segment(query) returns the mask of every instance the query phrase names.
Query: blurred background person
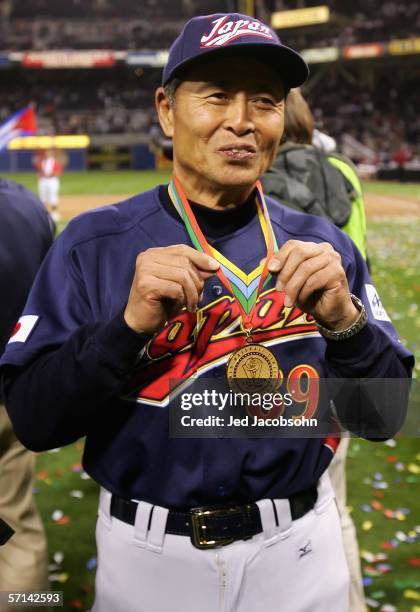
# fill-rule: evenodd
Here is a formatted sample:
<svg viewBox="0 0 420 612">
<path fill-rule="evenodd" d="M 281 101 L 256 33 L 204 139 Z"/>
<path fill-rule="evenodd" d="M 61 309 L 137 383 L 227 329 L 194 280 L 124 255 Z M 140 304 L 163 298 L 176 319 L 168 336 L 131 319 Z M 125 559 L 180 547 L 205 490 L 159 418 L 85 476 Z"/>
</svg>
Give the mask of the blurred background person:
<svg viewBox="0 0 420 612">
<path fill-rule="evenodd" d="M 298 89 L 292 89 L 288 94 L 285 106 L 285 129 L 275 162 L 262 180 L 263 187 L 266 194 L 276 198 L 283 204 L 292 208 L 327 218 L 350 236 L 366 260 L 366 219 L 361 184 L 352 162 L 335 151 L 335 144 L 331 138 L 317 130 L 316 141 L 320 148 L 314 146 L 314 118 L 307 103 Z M 345 462 L 349 444 L 349 437 L 343 436 L 328 470 L 339 508 L 344 546 L 350 574 L 350 612 L 360 612 L 366 610 L 361 571 L 359 550 L 355 526 L 346 505 L 347 494 L 346 487 Z"/>
<path fill-rule="evenodd" d="M 16 532 L 6 544 L 0 547 L 0 591 L 36 591 L 48 588 L 47 571 L 47 544 L 42 524 L 33 500 L 33 475 L 36 455 L 24 448 L 16 438 L 3 403 L 0 390 L 0 517 L 10 525 Z M 22 320 L 17 323 L 33 280 L 38 269 L 53 240 L 53 224 L 47 210 L 33 193 L 12 181 L 0 179 L 0 292 L 3 297 L 0 303 L 0 355 L 8 340 L 23 339 L 26 333 L 26 322 Z M 10 608 L 0 605 L 0 612 L 5 612 Z"/>
<path fill-rule="evenodd" d="M 64 168 L 64 164 L 55 151 L 51 150 L 45 150 L 36 156 L 34 162 L 35 167 L 38 173 L 38 193 L 41 200 L 51 214 L 52 219 L 56 222 L 60 220 L 59 204 L 60 178 Z"/>
<path fill-rule="evenodd" d="M 298 89 L 292 89 L 288 94 L 285 109 L 285 129 L 276 159 L 262 180 L 265 193 L 279 200 L 285 205 L 300 211 L 324 217 L 328 219 L 349 235 L 365 259 L 367 255 L 366 250 L 366 216 L 361 183 L 354 165 L 351 160 L 334 149 L 333 139 L 319 131 L 314 132 L 314 118 L 307 103 Z"/>
</svg>

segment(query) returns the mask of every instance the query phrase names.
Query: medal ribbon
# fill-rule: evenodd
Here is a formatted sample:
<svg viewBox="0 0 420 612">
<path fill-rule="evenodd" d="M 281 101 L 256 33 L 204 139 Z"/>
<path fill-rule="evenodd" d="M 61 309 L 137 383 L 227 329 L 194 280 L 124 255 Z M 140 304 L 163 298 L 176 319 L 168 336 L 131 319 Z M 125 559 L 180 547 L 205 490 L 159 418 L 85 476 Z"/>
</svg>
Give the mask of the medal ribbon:
<svg viewBox="0 0 420 612">
<path fill-rule="evenodd" d="M 241 314 L 244 329 L 250 331 L 253 327 L 252 322 L 258 297 L 262 289 L 271 277 L 267 269 L 268 263 L 274 252 L 278 250 L 277 244 L 269 216 L 260 181 L 256 181 L 256 201 L 258 217 L 267 247 L 267 255 L 264 265 L 260 265 L 248 275 L 247 275 L 208 243 L 199 226 L 189 203 L 177 178 L 174 175 L 168 189 L 170 197 L 176 209 L 184 222 L 187 232 L 194 246 L 198 251 L 203 252 L 220 262 L 220 267 L 216 274 L 227 290 L 236 298 Z"/>
</svg>

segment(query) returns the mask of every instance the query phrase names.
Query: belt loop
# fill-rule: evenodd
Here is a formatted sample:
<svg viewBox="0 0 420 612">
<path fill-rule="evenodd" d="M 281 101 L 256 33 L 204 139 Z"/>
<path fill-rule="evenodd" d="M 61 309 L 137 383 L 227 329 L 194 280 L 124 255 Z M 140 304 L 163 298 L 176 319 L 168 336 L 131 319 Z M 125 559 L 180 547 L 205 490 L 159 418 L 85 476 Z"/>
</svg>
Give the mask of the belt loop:
<svg viewBox="0 0 420 612">
<path fill-rule="evenodd" d="M 147 548 L 157 553 L 162 553 L 167 519 L 169 513 L 169 509 L 158 506 L 154 506 L 152 515 L 150 528 L 147 543 Z"/>
<path fill-rule="evenodd" d="M 101 486 L 100 492 L 98 513 L 103 521 L 106 527 L 109 531 L 111 528 L 111 518 L 110 509 L 112 494 Z"/>
<path fill-rule="evenodd" d="M 280 535 L 277 525 L 274 509 L 273 505 L 270 499 L 263 499 L 256 502 L 260 512 L 261 522 L 263 530 L 263 534 L 265 543 L 265 546 L 269 546 L 275 543 L 279 539 Z"/>
<path fill-rule="evenodd" d="M 282 539 L 288 536 L 290 531 L 292 527 L 292 517 L 291 512 L 290 503 L 288 499 L 273 499 L 274 504 L 277 512 L 277 517 L 278 521 L 279 529 L 281 533 Z"/>
<path fill-rule="evenodd" d="M 317 488 L 318 494 L 317 501 L 314 507 L 314 511 L 318 514 L 322 513 L 332 500 L 335 496 L 331 483 L 328 471 L 325 471 L 320 478 L 318 482 Z"/>
<path fill-rule="evenodd" d="M 138 502 L 136 513 L 134 529 L 134 535 L 133 540 L 136 545 L 142 548 L 147 548 L 147 544 L 146 542 L 147 538 L 150 519 L 151 512 L 153 511 L 154 506 L 147 502 Z"/>
</svg>

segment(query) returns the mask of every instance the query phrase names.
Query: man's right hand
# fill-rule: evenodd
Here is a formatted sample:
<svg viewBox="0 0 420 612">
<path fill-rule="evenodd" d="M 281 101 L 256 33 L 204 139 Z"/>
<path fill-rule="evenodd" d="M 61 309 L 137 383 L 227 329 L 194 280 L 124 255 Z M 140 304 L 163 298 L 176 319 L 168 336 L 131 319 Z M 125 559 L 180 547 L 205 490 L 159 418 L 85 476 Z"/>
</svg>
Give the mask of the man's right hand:
<svg viewBox="0 0 420 612">
<path fill-rule="evenodd" d="M 125 321 L 130 328 L 139 333 L 153 334 L 160 330 L 166 322 L 186 307 L 189 312 L 196 312 L 204 286 L 204 282 L 214 274 L 219 267 L 219 263 L 213 258 L 186 245 L 175 245 L 167 247 L 149 249 L 139 254 L 136 260 L 136 269 L 124 315 Z"/>
</svg>

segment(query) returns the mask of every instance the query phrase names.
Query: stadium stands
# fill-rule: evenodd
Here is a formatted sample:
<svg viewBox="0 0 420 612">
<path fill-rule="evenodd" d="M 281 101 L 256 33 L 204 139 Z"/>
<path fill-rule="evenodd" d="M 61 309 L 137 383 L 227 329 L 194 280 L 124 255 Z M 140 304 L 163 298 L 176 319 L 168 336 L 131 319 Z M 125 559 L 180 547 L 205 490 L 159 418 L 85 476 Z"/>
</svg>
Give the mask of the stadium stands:
<svg viewBox="0 0 420 612">
<path fill-rule="evenodd" d="M 143 0 L 139 2 L 124 0 L 1 0 L 0 5 L 0 52 L 49 51 L 56 49 L 111 49 L 115 51 L 166 50 L 186 18 L 193 15 L 227 10 L 238 4 L 228 0 Z M 0 122 L 16 110 L 30 103 L 35 105 L 41 133 L 136 134 L 148 132 L 153 118 L 153 92 L 160 79 L 160 68 L 130 66 L 120 61 L 110 69 L 30 70 L 12 64 L 0 80 Z M 420 155 L 420 121 L 416 112 L 420 105 L 420 96 L 417 85 L 420 75 L 420 55 L 412 55 L 408 64 L 403 53 L 399 56 L 331 62 L 311 65 L 312 78 L 305 93 L 314 110 L 318 125 L 340 141 L 347 135 L 378 154 L 381 159 L 389 159 L 406 144 L 413 153 Z M 328 24 L 286 29 L 280 33 L 283 40 L 298 49 L 318 49 L 322 52 L 327 46 L 341 47 L 359 43 L 415 37 L 420 28 L 420 5 L 418 0 L 407 0 L 403 3 L 389 0 L 329 0 L 332 18 Z M 266 20 L 273 11 L 323 4 L 318 0 L 255 0 L 256 13 Z"/>
<path fill-rule="evenodd" d="M 233 3 L 225 1 L 190 0 L 172 1 L 144 0 L 140 3 L 129 0 L 64 0 L 56 3 L 45 0 L 3 0 L 3 17 L 0 22 L 0 50 L 11 50 L 57 48 L 85 48 L 149 49 L 166 48 L 189 16 L 226 10 Z M 416 36 L 420 28 L 420 6 L 417 0 L 411 0 L 401 3 L 390 0 L 379 2 L 375 0 L 334 0 L 328 3 L 332 14 L 331 22 L 325 25 L 288 29 L 282 33 L 286 41 L 297 48 L 320 47 L 327 45 L 339 45 L 377 41 L 388 41 L 397 34 L 401 37 Z M 271 3 L 278 7 L 296 8 L 296 2 Z M 266 17 L 268 7 L 258 1 L 255 6 L 261 5 L 261 16 Z M 316 0 L 305 2 L 306 6 L 323 3 Z M 8 2 L 10 8 L 5 11 Z"/>
</svg>

